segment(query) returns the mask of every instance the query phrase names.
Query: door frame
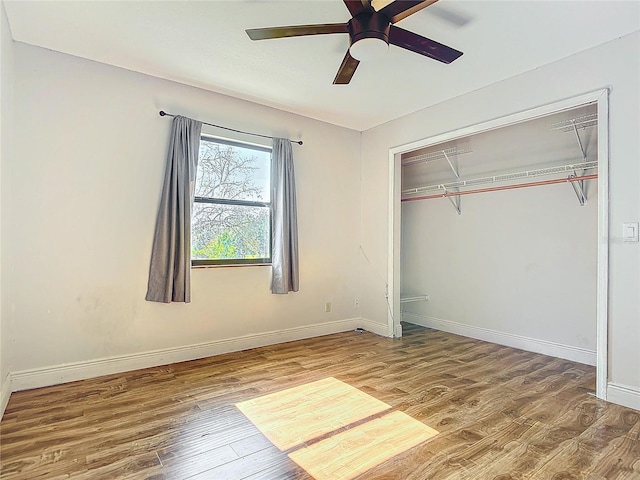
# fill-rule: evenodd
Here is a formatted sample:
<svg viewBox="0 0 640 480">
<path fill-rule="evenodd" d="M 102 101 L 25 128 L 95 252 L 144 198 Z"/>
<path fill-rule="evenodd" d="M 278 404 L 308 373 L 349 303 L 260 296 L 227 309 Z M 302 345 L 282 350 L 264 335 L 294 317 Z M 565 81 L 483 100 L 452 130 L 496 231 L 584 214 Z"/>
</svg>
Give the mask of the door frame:
<svg viewBox="0 0 640 480">
<path fill-rule="evenodd" d="M 388 280 L 391 308 L 388 314 L 388 336 L 393 337 L 402 337 L 400 298 L 401 194 L 401 168 L 400 159 L 402 154 L 451 140 L 508 126 L 588 104 L 597 104 L 598 166 L 598 209 L 597 276 L 596 321 L 596 396 L 606 401 L 608 376 L 608 342 L 609 224 L 609 138 L 608 89 L 600 89 L 595 91 L 508 115 L 502 117 L 394 147 L 389 150 L 389 179 Z"/>
</svg>

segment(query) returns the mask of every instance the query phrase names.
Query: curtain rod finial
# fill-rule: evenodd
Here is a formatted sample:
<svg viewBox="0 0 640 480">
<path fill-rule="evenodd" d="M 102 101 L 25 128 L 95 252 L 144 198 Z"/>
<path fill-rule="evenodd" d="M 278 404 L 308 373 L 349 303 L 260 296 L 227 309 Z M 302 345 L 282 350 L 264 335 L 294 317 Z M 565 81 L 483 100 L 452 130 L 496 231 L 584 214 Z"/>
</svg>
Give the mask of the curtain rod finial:
<svg viewBox="0 0 640 480">
<path fill-rule="evenodd" d="M 160 116 L 164 116 L 167 115 L 166 112 L 165 113 L 162 109 L 159 113 Z"/>
</svg>

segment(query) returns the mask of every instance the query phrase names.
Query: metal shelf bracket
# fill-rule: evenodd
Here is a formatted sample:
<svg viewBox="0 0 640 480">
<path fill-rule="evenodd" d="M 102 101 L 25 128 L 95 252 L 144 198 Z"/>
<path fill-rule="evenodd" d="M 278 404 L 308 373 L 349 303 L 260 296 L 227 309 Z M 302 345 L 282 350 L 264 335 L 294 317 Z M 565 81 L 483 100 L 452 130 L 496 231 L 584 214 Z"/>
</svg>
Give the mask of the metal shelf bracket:
<svg viewBox="0 0 640 480">
<path fill-rule="evenodd" d="M 456 211 L 458 215 L 461 215 L 461 197 L 459 196 L 447 196 L 446 198 L 450 201 Z M 450 193 L 444 185 L 442 185 L 445 194 Z M 455 191 L 459 192 L 459 188 Z"/>
<path fill-rule="evenodd" d="M 551 130 L 559 130 L 563 132 L 573 131 L 575 135 L 582 158 L 583 164 L 583 169 L 579 163 L 574 166 L 573 175 L 569 175 L 569 179 L 584 176 L 589 164 L 594 162 L 588 162 L 585 148 L 578 132 L 578 128 L 585 129 L 589 127 L 597 126 L 597 113 L 592 113 L 580 117 L 569 119 L 550 125 Z M 584 206 L 587 200 L 585 185 L 585 180 L 571 181 L 570 182 L 581 206 Z M 580 173 L 578 170 L 582 170 Z"/>
<path fill-rule="evenodd" d="M 587 200 L 584 185 L 585 180 L 576 181 L 570 182 L 577 196 L 579 202 L 581 206 L 584 206 Z M 582 157 L 583 163 L 587 164 L 587 156 L 577 128 L 575 119 L 571 121 L 572 128 L 575 134 Z M 577 171 L 574 170 L 574 174 L 569 177 L 575 177 L 579 176 Z M 583 168 L 582 175 L 583 175 L 585 170 Z"/>
<path fill-rule="evenodd" d="M 460 195 L 455 197 L 447 197 L 452 204 L 458 215 L 461 215 L 461 199 Z M 456 178 L 459 179 L 460 177 L 458 170 L 453 164 L 446 151 L 443 149 L 442 153 L 448 163 Z M 448 193 L 445 187 L 445 193 Z M 459 191 L 458 187 L 455 191 Z"/>
<path fill-rule="evenodd" d="M 458 170 L 453 164 L 446 151 L 444 150 L 443 149 L 442 153 L 447 161 L 454 174 L 457 179 L 461 178 L 460 177 Z"/>
<path fill-rule="evenodd" d="M 571 181 L 569 182 L 572 186 L 576 195 L 581 206 L 584 206 L 587 200 L 586 195 L 584 191 L 584 180 L 577 180 L 575 181 Z M 569 175 L 569 178 L 576 178 L 576 174 L 571 174 L 573 175 Z"/>
</svg>

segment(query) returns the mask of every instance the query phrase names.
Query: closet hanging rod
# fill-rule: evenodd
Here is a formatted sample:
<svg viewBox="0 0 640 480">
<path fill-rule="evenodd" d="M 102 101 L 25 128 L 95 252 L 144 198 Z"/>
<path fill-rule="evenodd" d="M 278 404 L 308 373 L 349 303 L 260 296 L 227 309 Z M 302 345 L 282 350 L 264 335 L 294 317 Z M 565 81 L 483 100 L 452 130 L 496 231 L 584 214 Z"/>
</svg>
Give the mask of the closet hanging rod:
<svg viewBox="0 0 640 480">
<path fill-rule="evenodd" d="M 452 192 L 441 194 L 425 196 L 405 198 L 401 199 L 402 202 L 442 198 L 488 192 L 531 187 L 538 186 L 547 185 L 586 180 L 597 179 L 598 175 L 596 174 L 591 174 L 578 177 L 571 177 L 567 178 L 541 181 L 522 184 L 517 184 L 495 187 L 491 187 L 482 189 L 470 190 L 462 192 Z"/>
<path fill-rule="evenodd" d="M 260 137 L 269 139 L 273 139 L 275 137 L 244 131 L 205 122 L 200 122 L 206 125 L 239 133 Z M 160 116 L 166 116 L 173 117 L 178 116 L 161 110 L 159 113 Z M 295 143 L 303 146 L 303 141 L 288 140 L 292 143 Z"/>
<path fill-rule="evenodd" d="M 475 185 L 488 184 L 503 181 L 511 180 L 563 173 L 568 172 L 574 172 L 577 170 L 586 170 L 595 169 L 599 166 L 597 161 L 591 161 L 574 164 L 556 166 L 491 176 L 466 180 L 458 180 L 443 184 L 437 184 L 403 190 L 401 195 L 413 195 L 427 192 L 467 187 Z"/>
</svg>

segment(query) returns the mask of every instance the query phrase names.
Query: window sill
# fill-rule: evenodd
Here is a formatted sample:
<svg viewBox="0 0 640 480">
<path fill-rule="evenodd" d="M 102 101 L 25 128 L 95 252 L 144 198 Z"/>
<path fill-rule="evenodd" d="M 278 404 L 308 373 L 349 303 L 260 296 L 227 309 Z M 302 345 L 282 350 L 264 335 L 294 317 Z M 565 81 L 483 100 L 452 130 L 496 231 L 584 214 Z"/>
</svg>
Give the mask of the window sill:
<svg viewBox="0 0 640 480">
<path fill-rule="evenodd" d="M 257 263 L 253 264 L 236 264 L 202 265 L 192 265 L 190 269 L 199 269 L 220 268 L 227 268 L 250 267 L 258 267 L 271 266 L 271 263 Z"/>
</svg>

